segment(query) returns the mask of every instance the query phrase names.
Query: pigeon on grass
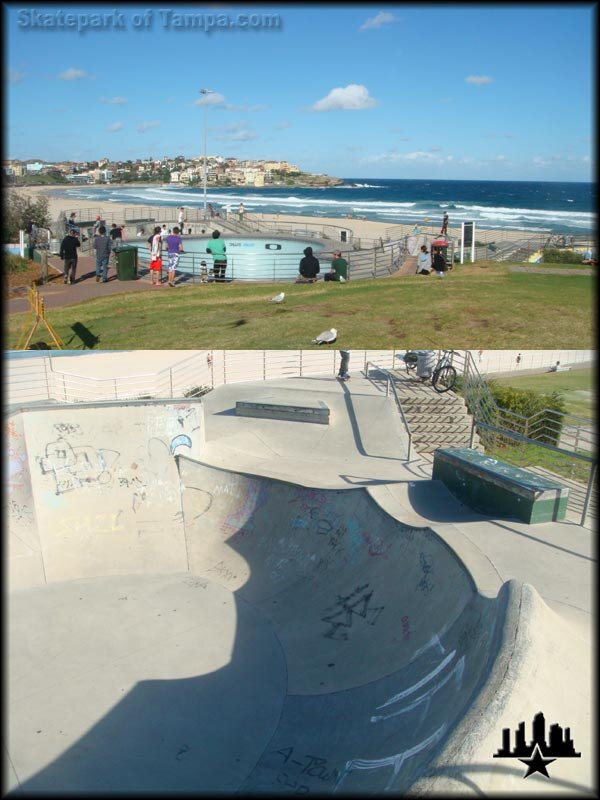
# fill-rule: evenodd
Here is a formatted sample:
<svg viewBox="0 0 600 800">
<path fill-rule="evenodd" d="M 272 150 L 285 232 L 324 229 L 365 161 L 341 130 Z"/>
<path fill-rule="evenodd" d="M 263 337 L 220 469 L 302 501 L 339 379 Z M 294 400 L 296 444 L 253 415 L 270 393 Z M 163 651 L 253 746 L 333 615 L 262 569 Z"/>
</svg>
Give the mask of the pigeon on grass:
<svg viewBox="0 0 600 800">
<path fill-rule="evenodd" d="M 332 344 L 336 341 L 337 337 L 337 329 L 333 328 L 319 334 L 316 338 L 312 340 L 312 344 L 313 343 L 321 345 L 326 344 Z"/>
</svg>

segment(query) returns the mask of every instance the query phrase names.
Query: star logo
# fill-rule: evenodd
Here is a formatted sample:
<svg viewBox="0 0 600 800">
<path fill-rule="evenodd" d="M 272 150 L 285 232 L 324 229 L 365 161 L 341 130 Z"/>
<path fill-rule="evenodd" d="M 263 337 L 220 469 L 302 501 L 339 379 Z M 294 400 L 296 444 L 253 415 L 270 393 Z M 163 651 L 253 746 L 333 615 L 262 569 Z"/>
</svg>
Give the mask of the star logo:
<svg viewBox="0 0 600 800">
<path fill-rule="evenodd" d="M 514 735 L 514 745 L 511 749 L 511 730 L 505 727 L 502 731 L 502 745 L 492 757 L 496 758 L 516 758 L 528 767 L 524 779 L 538 772 L 548 778 L 547 766 L 560 758 L 581 758 L 581 753 L 576 751 L 570 727 L 563 728 L 557 723 L 551 724 L 547 733 L 544 714 L 540 711 L 534 716 L 532 724 L 532 739 L 527 743 L 525 731 L 525 720 L 519 723 Z"/>
<path fill-rule="evenodd" d="M 524 777 L 524 779 L 535 773 L 538 772 L 548 778 L 550 778 L 546 768 L 546 765 L 551 763 L 557 759 L 550 759 L 544 758 L 537 743 L 536 744 L 534 750 L 530 758 L 526 759 L 518 759 L 529 767 Z"/>
</svg>

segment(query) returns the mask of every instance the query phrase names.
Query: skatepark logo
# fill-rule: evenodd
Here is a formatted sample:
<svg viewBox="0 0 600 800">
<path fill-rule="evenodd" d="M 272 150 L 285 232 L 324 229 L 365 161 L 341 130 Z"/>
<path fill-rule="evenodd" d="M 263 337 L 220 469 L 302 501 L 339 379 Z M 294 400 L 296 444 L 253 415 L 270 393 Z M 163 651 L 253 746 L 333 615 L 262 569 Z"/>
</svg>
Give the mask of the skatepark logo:
<svg viewBox="0 0 600 800">
<path fill-rule="evenodd" d="M 557 722 L 551 725 L 549 731 L 549 743 L 546 742 L 545 719 L 541 711 L 534 716 L 532 725 L 533 735 L 529 744 L 525 740 L 525 721 L 520 722 L 515 734 L 515 746 L 510 750 L 510 729 L 505 727 L 502 731 L 502 746 L 492 757 L 497 758 L 517 758 L 528 767 L 524 779 L 537 772 L 550 779 L 546 766 L 560 758 L 579 758 L 582 754 L 575 751 L 574 743 L 571 737 L 569 726 L 564 729 Z"/>
</svg>

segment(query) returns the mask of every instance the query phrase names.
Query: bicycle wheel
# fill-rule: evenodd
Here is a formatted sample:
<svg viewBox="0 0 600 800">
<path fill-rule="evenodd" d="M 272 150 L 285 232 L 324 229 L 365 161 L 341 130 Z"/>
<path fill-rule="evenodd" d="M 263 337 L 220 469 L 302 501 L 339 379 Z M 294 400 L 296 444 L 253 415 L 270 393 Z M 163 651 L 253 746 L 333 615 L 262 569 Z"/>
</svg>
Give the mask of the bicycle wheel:
<svg viewBox="0 0 600 800">
<path fill-rule="evenodd" d="M 452 389 L 456 383 L 457 373 L 455 368 L 450 365 L 446 365 L 435 371 L 432 377 L 432 385 L 435 391 L 439 393 L 443 393 Z"/>
</svg>

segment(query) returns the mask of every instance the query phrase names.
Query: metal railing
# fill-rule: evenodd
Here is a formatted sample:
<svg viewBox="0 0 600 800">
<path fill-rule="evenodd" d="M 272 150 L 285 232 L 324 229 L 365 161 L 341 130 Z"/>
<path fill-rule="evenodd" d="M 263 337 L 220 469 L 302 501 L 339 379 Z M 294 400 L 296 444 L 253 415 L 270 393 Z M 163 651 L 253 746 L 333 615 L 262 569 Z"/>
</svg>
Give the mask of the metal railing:
<svg viewBox="0 0 600 800">
<path fill-rule="evenodd" d="M 496 401 L 486 381 L 480 374 L 470 351 L 454 351 L 452 361 L 453 365 L 462 376 L 462 393 L 470 413 L 480 422 L 501 427 L 506 430 L 519 434 L 535 442 L 548 440 L 557 441 L 562 440 L 566 450 L 574 453 L 580 450 L 595 451 L 597 446 L 597 434 L 590 419 L 552 409 L 543 409 L 529 417 L 500 407 Z"/>
<path fill-rule="evenodd" d="M 571 463 L 571 475 L 577 462 L 585 462 L 591 465 L 587 481 L 586 498 L 580 524 L 584 525 L 596 473 L 597 455 L 597 434 L 591 420 L 554 409 L 543 409 L 528 417 L 500 407 L 493 396 L 487 382 L 480 374 L 470 351 L 454 351 L 453 364 L 462 377 L 462 394 L 472 419 L 472 440 L 476 430 L 486 450 L 494 449 L 506 439 L 524 445 L 527 453 L 533 453 L 532 448 L 544 448 L 568 459 Z M 502 456 L 510 461 L 512 457 L 508 452 Z"/>
<path fill-rule="evenodd" d="M 412 432 L 403 410 L 397 391 L 393 375 L 387 369 L 366 360 L 364 369 L 365 377 L 369 378 L 369 367 L 374 367 L 378 372 L 383 373 L 386 380 L 386 397 L 389 397 L 390 386 L 394 397 L 396 406 L 401 416 L 408 438 L 408 447 L 406 461 L 410 461 L 412 446 Z"/>
<path fill-rule="evenodd" d="M 119 400 L 197 396 L 212 388 L 225 384 L 292 377 L 305 377 L 328 374 L 335 375 L 339 368 L 340 356 L 338 351 L 314 350 L 205 350 L 196 352 L 170 367 L 154 372 L 147 372 L 118 377 L 96 378 L 67 371 L 63 366 L 64 362 L 77 364 L 77 355 L 67 359 L 63 356 L 58 356 L 62 368 L 58 368 L 52 355 L 18 359 L 8 359 L 5 379 L 8 405 L 27 404 L 46 401 L 73 403 L 86 401 Z M 394 367 L 395 351 L 352 351 L 352 360 L 362 365 L 370 361 L 381 368 Z"/>
<path fill-rule="evenodd" d="M 245 281 L 290 282 L 299 277 L 298 266 L 304 254 L 299 251 L 295 253 L 282 253 L 277 255 L 266 253 L 235 253 L 227 252 L 227 267 L 225 275 L 228 280 Z M 404 243 L 391 243 L 372 250 L 345 252 L 348 264 L 348 279 L 371 278 L 379 278 L 393 274 L 404 261 L 406 250 Z M 180 257 L 176 274 L 180 283 L 190 282 L 195 283 L 209 280 L 213 267 L 213 257 L 208 253 L 183 252 Z M 149 271 L 150 257 L 150 249 L 147 242 L 127 242 L 136 246 L 138 250 L 138 264 L 142 275 Z M 315 252 L 321 263 L 321 275 L 327 270 L 334 250 Z M 207 244 L 211 241 L 207 238 Z"/>
</svg>

